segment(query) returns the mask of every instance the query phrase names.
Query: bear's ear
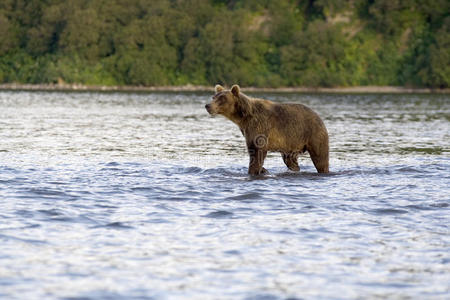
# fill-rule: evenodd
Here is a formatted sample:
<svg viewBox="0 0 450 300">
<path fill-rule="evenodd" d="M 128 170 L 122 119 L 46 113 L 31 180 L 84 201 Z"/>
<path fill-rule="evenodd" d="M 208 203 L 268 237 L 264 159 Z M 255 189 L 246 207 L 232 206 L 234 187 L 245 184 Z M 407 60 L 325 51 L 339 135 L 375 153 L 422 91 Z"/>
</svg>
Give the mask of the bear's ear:
<svg viewBox="0 0 450 300">
<path fill-rule="evenodd" d="M 240 87 L 237 85 L 233 85 L 231 89 L 232 94 L 237 97 L 239 96 L 240 91 Z"/>
<path fill-rule="evenodd" d="M 224 89 L 221 85 L 217 84 L 215 87 L 215 93 L 218 93 L 223 91 Z"/>
</svg>

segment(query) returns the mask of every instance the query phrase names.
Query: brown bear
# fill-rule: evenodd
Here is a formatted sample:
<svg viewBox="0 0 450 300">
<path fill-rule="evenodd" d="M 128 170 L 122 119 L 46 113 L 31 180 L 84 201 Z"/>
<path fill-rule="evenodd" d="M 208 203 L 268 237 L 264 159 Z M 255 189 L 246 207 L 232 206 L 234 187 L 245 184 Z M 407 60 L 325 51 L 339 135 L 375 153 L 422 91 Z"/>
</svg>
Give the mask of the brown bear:
<svg viewBox="0 0 450 300">
<path fill-rule="evenodd" d="M 329 173 L 329 146 L 327 129 L 318 114 L 303 104 L 279 104 L 267 100 L 252 98 L 241 93 L 239 85 L 233 85 L 230 91 L 217 84 L 212 102 L 204 106 L 210 115 L 220 114 L 237 124 L 246 140 L 247 147 L 250 158 L 248 173 L 252 175 L 257 175 L 267 173 L 267 171 L 263 166 L 267 151 L 281 152 L 284 162 L 290 170 L 299 171 L 298 160 L 298 155 L 308 151 L 316 169 L 320 173 Z"/>
</svg>

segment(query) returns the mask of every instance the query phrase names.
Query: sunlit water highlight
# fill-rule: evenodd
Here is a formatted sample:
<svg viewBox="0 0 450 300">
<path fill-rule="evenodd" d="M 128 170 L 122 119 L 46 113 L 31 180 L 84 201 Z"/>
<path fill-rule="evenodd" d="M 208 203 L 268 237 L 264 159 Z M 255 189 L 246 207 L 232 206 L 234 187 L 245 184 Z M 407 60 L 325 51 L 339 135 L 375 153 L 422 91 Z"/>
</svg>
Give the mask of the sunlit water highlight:
<svg viewBox="0 0 450 300">
<path fill-rule="evenodd" d="M 382 298 L 448 299 L 450 291 L 450 187 L 450 98 L 446 95 L 327 95 L 271 94 L 258 95 L 275 101 L 305 103 L 322 116 L 329 130 L 331 147 L 331 174 L 318 176 L 307 154 L 300 158 L 301 173 L 288 172 L 278 153 L 269 154 L 265 165 L 271 174 L 257 179 L 246 176 L 248 160 L 243 138 L 236 126 L 220 117 L 211 118 L 203 108 L 212 95 L 200 93 L 176 94 L 0 92 L 0 299 L 216 299 L 353 299 Z"/>
</svg>

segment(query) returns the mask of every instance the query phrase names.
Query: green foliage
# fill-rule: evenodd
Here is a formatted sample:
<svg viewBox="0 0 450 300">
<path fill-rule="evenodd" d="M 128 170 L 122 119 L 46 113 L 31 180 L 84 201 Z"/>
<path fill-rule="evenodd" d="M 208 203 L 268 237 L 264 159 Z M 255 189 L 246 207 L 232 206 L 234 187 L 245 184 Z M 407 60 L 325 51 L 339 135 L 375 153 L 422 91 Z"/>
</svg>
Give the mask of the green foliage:
<svg viewBox="0 0 450 300">
<path fill-rule="evenodd" d="M 0 10 L 0 56 L 4 55 L 13 50 L 17 47 L 19 42 L 17 33 L 16 32 L 17 30 L 2 10 Z"/>
<path fill-rule="evenodd" d="M 419 20 L 421 19 L 422 15 L 417 9 L 416 0 L 377 0 L 369 7 L 369 12 L 371 16 L 370 20 L 376 29 L 381 32 L 390 35 L 394 35 L 400 33 L 407 28 L 416 25 Z"/>
<path fill-rule="evenodd" d="M 404 70 L 402 74 L 403 84 L 412 85 L 418 85 L 440 87 L 450 87 L 450 16 L 444 20 L 442 27 L 433 35 L 430 30 L 429 26 L 416 29 L 410 45 L 409 50 L 405 56 L 404 63 Z"/>
<path fill-rule="evenodd" d="M 450 86 L 450 21 L 450 17 L 446 17 L 443 27 L 439 30 L 435 36 L 435 42 L 430 45 L 430 77 L 427 85 L 431 86 L 446 87 Z"/>
<path fill-rule="evenodd" d="M 61 80 L 67 83 L 74 84 L 99 85 L 115 85 L 118 83 L 112 75 L 106 69 L 103 62 L 90 63 L 76 55 L 71 57 L 61 56 L 55 61 L 50 61 L 47 65 L 45 71 L 42 75 L 43 82 L 56 83 Z"/>
<path fill-rule="evenodd" d="M 41 78 L 42 74 L 42 70 L 46 70 L 47 66 L 49 62 L 49 57 L 42 56 L 38 58 L 34 58 L 23 50 L 20 50 L 16 52 L 11 52 L 4 56 L 0 57 L 0 78 L 1 82 L 15 82 L 38 83 L 42 82 Z"/>
<path fill-rule="evenodd" d="M 371 1 L 319 0 L 300 1 L 280 0 L 87 0 L 74 1 L 54 0 L 1 0 L 0 5 L 0 82 L 47 83 L 61 82 L 102 85 L 178 85 L 191 84 L 212 85 L 218 83 L 229 85 L 236 83 L 254 86 L 344 86 L 367 85 L 401 85 L 445 88 L 450 86 L 450 2 L 446 0 L 375 0 Z"/>
<path fill-rule="evenodd" d="M 316 86 L 343 86 L 348 85 L 348 80 L 346 76 L 348 72 L 345 67 L 345 49 L 348 43 L 338 29 L 323 21 L 317 21 L 311 22 L 306 30 L 298 33 L 291 45 L 286 46 L 281 49 L 281 75 L 289 80 L 287 85 Z"/>
<path fill-rule="evenodd" d="M 269 7 L 270 15 L 270 40 L 277 46 L 281 46 L 286 45 L 290 43 L 296 33 L 301 31 L 303 23 L 302 14 L 301 16 L 299 8 L 292 4 L 292 1 L 286 0 L 272 1 Z"/>
</svg>

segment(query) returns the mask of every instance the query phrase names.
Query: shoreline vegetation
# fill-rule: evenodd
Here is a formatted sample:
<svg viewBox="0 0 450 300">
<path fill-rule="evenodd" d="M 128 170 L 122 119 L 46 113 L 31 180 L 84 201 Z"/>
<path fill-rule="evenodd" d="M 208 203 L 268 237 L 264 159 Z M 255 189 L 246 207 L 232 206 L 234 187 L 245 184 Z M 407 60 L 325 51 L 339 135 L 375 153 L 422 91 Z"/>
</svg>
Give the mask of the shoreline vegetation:
<svg viewBox="0 0 450 300">
<path fill-rule="evenodd" d="M 129 85 L 121 86 L 92 85 L 74 84 L 30 84 L 9 83 L 5 84 L 0 84 L 0 91 L 75 91 L 98 92 L 209 92 L 214 90 L 214 86 L 196 85 L 170 86 L 133 86 Z M 253 92 L 257 93 L 262 92 L 285 93 L 325 93 L 348 94 L 439 94 L 450 94 L 450 88 L 442 89 L 391 86 L 366 86 L 344 87 L 334 87 L 330 88 L 322 87 L 280 87 L 276 88 L 264 87 L 248 87 L 242 86 L 243 92 Z"/>
<path fill-rule="evenodd" d="M 28 89 L 101 90 L 133 90 L 137 91 L 182 90 L 208 90 L 216 84 L 231 86 L 237 83 L 249 92 L 252 86 L 262 91 L 336 92 L 395 92 L 439 92 L 450 87 L 450 0 L 406 0 L 402 1 L 382 0 L 308 0 L 85 0 L 75 1 L 53 0 L 1 0 L 0 5 L 0 84 L 34 84 Z"/>
</svg>

